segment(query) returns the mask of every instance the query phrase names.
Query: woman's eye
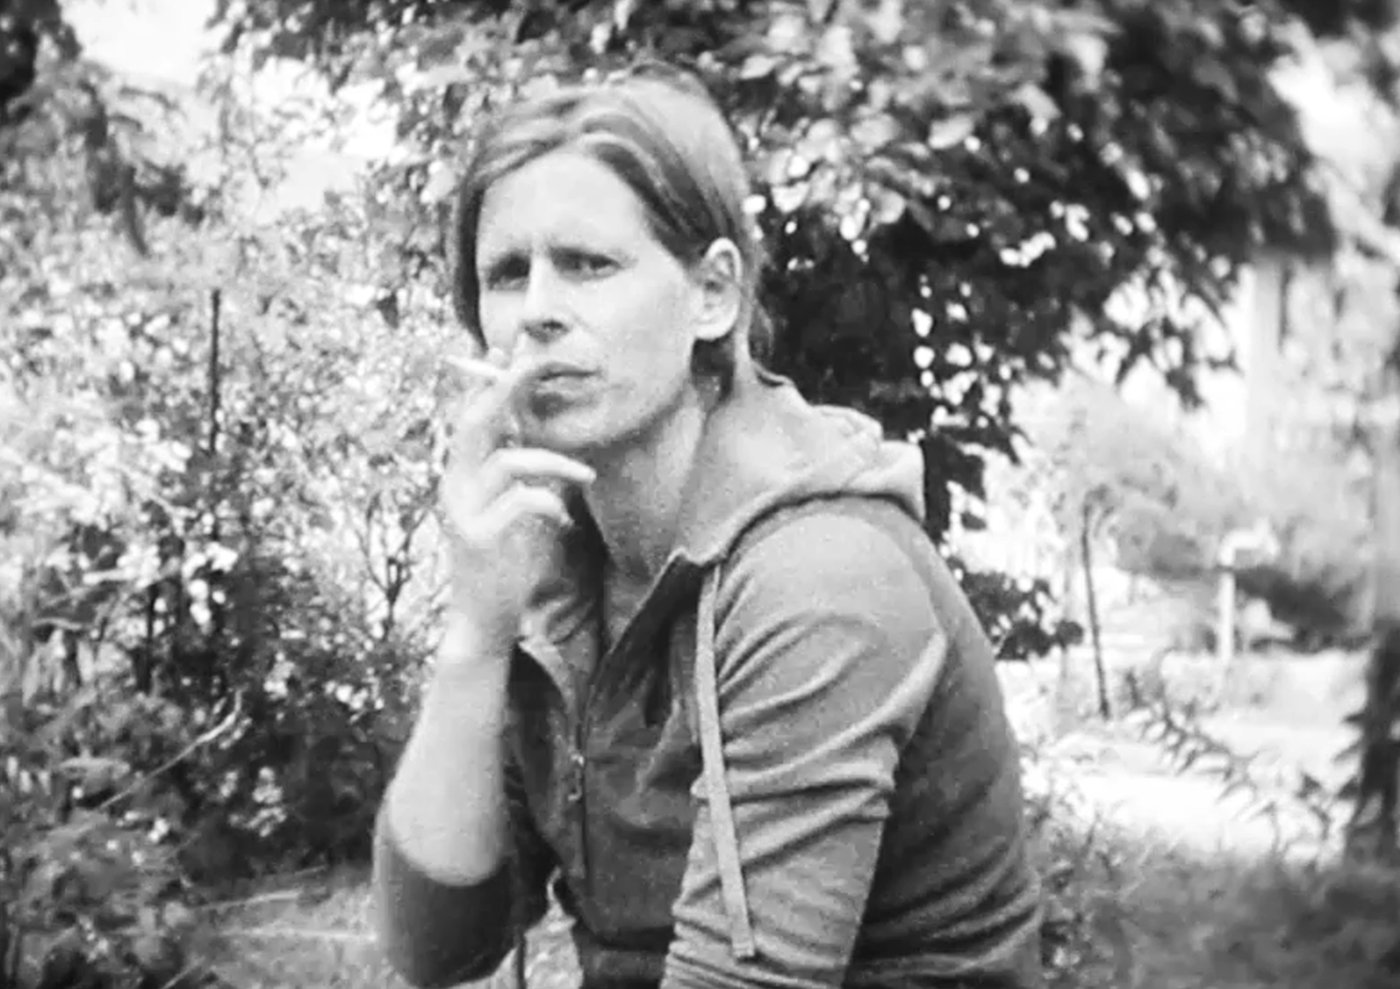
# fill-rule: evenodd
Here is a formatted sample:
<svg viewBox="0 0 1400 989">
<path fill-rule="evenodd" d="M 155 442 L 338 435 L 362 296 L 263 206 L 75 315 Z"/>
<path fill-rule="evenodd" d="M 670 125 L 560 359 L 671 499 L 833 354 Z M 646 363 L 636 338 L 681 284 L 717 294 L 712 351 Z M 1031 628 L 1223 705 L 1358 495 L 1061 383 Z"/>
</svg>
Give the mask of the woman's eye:
<svg viewBox="0 0 1400 989">
<path fill-rule="evenodd" d="M 579 252 L 575 252 L 563 257 L 562 263 L 566 270 L 572 271 L 586 276 L 596 276 L 608 273 L 615 269 L 616 265 L 611 258 L 600 255 Z"/>
<path fill-rule="evenodd" d="M 500 290 L 517 287 L 525 283 L 529 275 L 529 269 L 527 264 L 511 262 L 495 266 L 488 271 L 485 284 L 488 288 Z"/>
</svg>

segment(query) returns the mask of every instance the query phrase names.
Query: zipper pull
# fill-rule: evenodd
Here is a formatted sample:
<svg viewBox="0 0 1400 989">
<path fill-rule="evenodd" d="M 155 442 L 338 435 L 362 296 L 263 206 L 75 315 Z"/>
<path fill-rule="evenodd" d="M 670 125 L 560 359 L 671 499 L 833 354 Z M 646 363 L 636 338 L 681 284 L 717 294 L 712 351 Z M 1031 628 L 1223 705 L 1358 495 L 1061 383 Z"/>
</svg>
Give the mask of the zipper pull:
<svg viewBox="0 0 1400 989">
<path fill-rule="evenodd" d="M 570 789 L 567 796 L 568 802 L 576 804 L 582 801 L 584 790 L 584 780 L 586 764 L 586 759 L 582 751 L 576 749 L 571 754 L 572 776 Z"/>
</svg>

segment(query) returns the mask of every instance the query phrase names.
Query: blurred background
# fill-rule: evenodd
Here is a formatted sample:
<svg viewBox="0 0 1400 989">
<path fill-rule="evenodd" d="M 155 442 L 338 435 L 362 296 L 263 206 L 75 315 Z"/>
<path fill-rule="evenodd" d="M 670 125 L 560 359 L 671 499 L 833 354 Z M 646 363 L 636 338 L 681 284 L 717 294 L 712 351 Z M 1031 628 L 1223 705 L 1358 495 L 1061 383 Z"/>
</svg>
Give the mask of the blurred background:
<svg viewBox="0 0 1400 989">
<path fill-rule="evenodd" d="M 729 112 L 753 165 L 752 213 L 772 257 L 764 292 L 778 330 L 770 362 L 815 400 L 859 406 L 924 449 L 931 532 L 992 632 L 1025 761 L 1032 829 L 1046 878 L 1045 961 L 1053 987 L 1400 986 L 1400 880 L 1395 873 L 1400 704 L 1400 8 L 1393 0 L 345 0 L 0 0 L 0 988 L 395 985 L 370 938 L 364 880 L 372 822 L 438 634 L 441 570 L 431 508 L 451 384 L 440 357 L 463 342 L 447 305 L 443 222 L 472 123 L 499 100 L 614 71 L 644 52 L 693 68 Z M 567 986 L 575 976 L 564 924 L 555 914 L 530 943 L 532 985 Z"/>
</svg>

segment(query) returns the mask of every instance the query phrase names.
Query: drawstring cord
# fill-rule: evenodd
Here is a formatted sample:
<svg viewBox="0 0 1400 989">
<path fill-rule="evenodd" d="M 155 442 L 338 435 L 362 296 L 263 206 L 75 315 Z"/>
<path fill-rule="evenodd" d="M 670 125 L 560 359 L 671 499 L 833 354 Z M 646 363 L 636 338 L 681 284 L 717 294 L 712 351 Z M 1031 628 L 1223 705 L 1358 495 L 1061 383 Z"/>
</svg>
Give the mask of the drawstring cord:
<svg viewBox="0 0 1400 989">
<path fill-rule="evenodd" d="M 723 898 L 731 929 L 731 947 L 736 959 L 751 959 L 757 954 L 745 893 L 734 817 L 726 780 L 719 710 L 714 640 L 716 632 L 716 613 L 720 567 L 716 566 L 707 574 L 697 612 L 695 663 L 696 699 L 704 778 Z"/>
<path fill-rule="evenodd" d="M 527 967 L 526 962 L 527 940 L 524 920 L 525 914 L 525 889 L 519 863 L 513 855 L 510 860 L 510 867 L 512 883 L 512 901 L 511 908 L 512 918 L 513 966 L 515 989 L 527 989 Z"/>
</svg>

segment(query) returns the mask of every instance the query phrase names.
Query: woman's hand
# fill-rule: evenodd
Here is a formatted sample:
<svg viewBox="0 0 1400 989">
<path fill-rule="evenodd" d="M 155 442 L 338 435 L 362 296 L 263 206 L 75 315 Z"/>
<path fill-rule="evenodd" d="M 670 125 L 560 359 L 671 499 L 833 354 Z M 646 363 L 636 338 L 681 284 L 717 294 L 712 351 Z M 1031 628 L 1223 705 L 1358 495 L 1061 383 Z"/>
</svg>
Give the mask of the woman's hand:
<svg viewBox="0 0 1400 989">
<path fill-rule="evenodd" d="M 523 381 L 521 368 L 510 369 L 503 354 L 494 350 L 485 361 L 453 361 L 456 366 L 474 378 L 456 419 L 454 441 L 441 488 L 441 505 L 451 543 L 453 602 L 456 616 L 487 649 L 466 651 L 508 656 L 526 601 L 543 576 L 560 533 L 571 521 L 562 496 L 570 484 L 590 484 L 595 474 L 589 466 L 549 450 L 513 446 L 515 431 L 514 407 Z"/>
</svg>

